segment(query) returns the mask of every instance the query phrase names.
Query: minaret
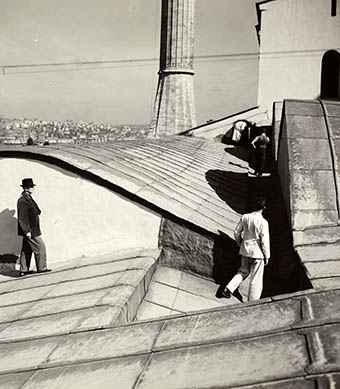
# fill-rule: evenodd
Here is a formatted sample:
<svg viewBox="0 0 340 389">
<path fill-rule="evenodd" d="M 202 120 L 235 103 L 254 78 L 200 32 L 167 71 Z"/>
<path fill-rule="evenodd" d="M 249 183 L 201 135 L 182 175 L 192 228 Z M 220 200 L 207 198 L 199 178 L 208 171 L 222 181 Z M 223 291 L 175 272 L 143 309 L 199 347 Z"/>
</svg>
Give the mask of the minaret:
<svg viewBox="0 0 340 389">
<path fill-rule="evenodd" d="M 155 100 L 151 127 L 153 131 L 152 134 L 157 137 L 175 134 L 189 129 L 196 126 L 194 98 L 193 76 L 194 42 L 194 6 L 195 0 L 162 0 L 161 42 L 160 53 L 160 65 L 158 86 Z"/>
</svg>

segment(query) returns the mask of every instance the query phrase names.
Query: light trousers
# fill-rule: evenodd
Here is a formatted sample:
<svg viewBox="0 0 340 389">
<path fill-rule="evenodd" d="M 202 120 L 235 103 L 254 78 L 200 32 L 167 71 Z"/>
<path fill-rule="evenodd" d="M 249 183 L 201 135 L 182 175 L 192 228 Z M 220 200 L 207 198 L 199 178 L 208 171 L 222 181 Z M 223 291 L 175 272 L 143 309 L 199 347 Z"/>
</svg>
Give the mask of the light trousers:
<svg viewBox="0 0 340 389">
<path fill-rule="evenodd" d="M 31 262 L 32 252 L 34 253 L 37 271 L 41 271 L 47 269 L 47 262 L 46 247 L 44 242 L 40 235 L 33 238 L 23 237 L 22 247 L 20 255 L 20 272 L 28 272 L 30 267 Z"/>
<path fill-rule="evenodd" d="M 248 295 L 248 301 L 252 301 L 260 299 L 263 287 L 264 260 L 265 259 L 249 258 L 251 257 L 242 256 L 241 261 L 241 266 L 235 276 L 229 282 L 226 287 L 232 293 L 240 286 L 241 282 L 249 276 L 250 278 L 249 288 Z"/>
</svg>

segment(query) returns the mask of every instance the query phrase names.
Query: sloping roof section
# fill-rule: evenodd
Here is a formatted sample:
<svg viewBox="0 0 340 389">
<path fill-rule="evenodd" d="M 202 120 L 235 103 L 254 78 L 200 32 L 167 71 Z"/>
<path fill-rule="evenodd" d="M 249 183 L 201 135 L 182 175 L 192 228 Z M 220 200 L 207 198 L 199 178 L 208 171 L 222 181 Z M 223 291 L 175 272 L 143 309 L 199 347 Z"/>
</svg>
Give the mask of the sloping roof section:
<svg viewBox="0 0 340 389">
<path fill-rule="evenodd" d="M 340 115 L 340 101 L 318 101 L 286 100 L 284 104 L 284 114 L 280 141 L 279 158 L 279 168 L 288 211 L 291 216 L 294 246 L 298 253 L 307 271 L 307 275 L 315 287 L 334 287 L 340 285 L 340 252 L 339 248 L 340 238 Z"/>
<path fill-rule="evenodd" d="M 155 254 L 139 252 L 116 256 L 83 259 L 74 269 L 64 269 L 45 276 L 34 275 L 23 279 L 2 282 L 0 338 L 0 389 L 77 388 L 206 388 L 210 387 L 289 388 L 331 388 L 340 384 L 340 350 L 338 346 L 340 339 L 340 289 L 329 291 L 308 291 L 266 299 L 248 304 L 237 304 L 194 313 L 125 324 L 115 320 L 115 308 L 124 313 L 128 311 L 122 288 L 136 291 L 138 295 L 129 293 L 130 303 L 140 295 L 140 285 L 147 283 L 148 273 L 153 266 Z M 109 290 L 103 280 L 110 281 L 112 286 Z M 133 272 L 140 272 L 138 276 L 133 276 Z"/>
<path fill-rule="evenodd" d="M 115 142 L 103 144 L 32 146 L 0 146 L 0 156 L 22 156 L 28 158 L 45 160 L 55 164 L 63 163 L 63 167 L 68 166 L 78 170 L 79 174 L 86 173 L 88 178 L 96 180 L 97 178 L 111 184 L 119 191 L 135 200 L 160 212 L 166 213 L 193 224 L 213 233 L 218 233 L 219 230 L 231 237 L 240 213 L 245 212 L 246 208 L 248 178 L 247 173 L 248 164 L 247 157 L 240 154 L 242 150 L 235 152 L 235 148 L 204 139 L 179 136 L 165 138 Z"/>
</svg>

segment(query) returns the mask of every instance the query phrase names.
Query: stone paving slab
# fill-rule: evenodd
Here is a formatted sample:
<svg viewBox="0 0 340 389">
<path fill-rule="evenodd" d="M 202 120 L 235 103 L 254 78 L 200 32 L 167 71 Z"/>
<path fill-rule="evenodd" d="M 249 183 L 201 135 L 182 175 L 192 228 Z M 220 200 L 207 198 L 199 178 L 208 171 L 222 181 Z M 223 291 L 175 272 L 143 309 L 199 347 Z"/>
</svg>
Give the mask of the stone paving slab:
<svg viewBox="0 0 340 389">
<path fill-rule="evenodd" d="M 235 298 L 231 298 L 229 301 L 225 299 L 218 299 L 206 298 L 202 296 L 196 295 L 182 290 L 178 290 L 175 301 L 173 305 L 173 310 L 182 312 L 186 312 L 197 311 L 206 309 L 222 307 L 228 304 L 235 304 L 236 300 Z"/>
<path fill-rule="evenodd" d="M 328 137 L 324 117 L 320 116 L 321 117 L 297 116 L 291 116 L 287 115 L 285 119 L 286 119 L 287 134 L 288 138 L 302 138 L 309 139 L 307 138 L 325 139 Z"/>
<path fill-rule="evenodd" d="M 12 323 L 4 329 L 0 331 L 0 342 L 20 340 L 54 335 L 65 334 L 78 327 L 78 323 L 82 320 L 84 320 L 87 315 L 87 310 L 80 310 L 78 311 L 74 311 L 41 317 L 37 320 L 37 318 L 20 320 Z"/>
<path fill-rule="evenodd" d="M 34 373 L 35 372 L 30 371 L 30 372 L 11 374 L 5 375 L 1 375 L 0 378 L 0 389 L 21 389 L 24 384 Z"/>
<path fill-rule="evenodd" d="M 170 316 L 172 315 L 174 311 L 168 308 L 153 303 L 146 300 L 144 300 L 141 304 L 139 308 L 136 316 L 136 320 L 138 321 L 156 318 L 161 318 L 165 316 Z"/>
<path fill-rule="evenodd" d="M 199 344 L 205 342 L 222 341 L 235 339 L 245 337 L 256 336 L 260 334 L 274 332 L 287 328 L 301 320 L 301 307 L 299 301 L 283 301 L 283 302 L 245 307 L 206 313 L 181 318 L 177 318 L 166 322 L 162 332 L 155 343 L 154 350 L 160 350 L 166 348 Z"/>
<path fill-rule="evenodd" d="M 36 303 L 26 303 L 28 304 L 23 304 L 13 305 L 5 307 L 0 307 L 0 323 L 8 322 L 13 321 L 19 319 L 24 313 L 24 315 L 31 310 L 32 306 Z"/>
<path fill-rule="evenodd" d="M 320 226 L 324 225 L 329 226 L 337 226 L 338 214 L 337 210 L 322 210 L 314 209 L 310 210 L 306 209 L 301 210 L 295 209 L 291 216 L 292 222 L 292 226 L 293 224 L 295 230 L 302 230 L 307 229 L 312 226 Z"/>
<path fill-rule="evenodd" d="M 4 343 L 0 344 L 0 373 L 2 374 L 10 372 L 15 372 L 38 368 L 48 357 L 53 350 L 63 341 L 63 337 L 50 337 L 52 338 L 38 339 L 27 341 L 21 341 L 10 343 Z"/>
<path fill-rule="evenodd" d="M 149 323 L 129 326 L 124 326 L 107 330 L 97 331 L 90 333 L 85 333 L 73 334 L 67 338 L 66 342 L 60 345 L 48 358 L 47 365 L 65 364 L 90 360 L 102 359 L 126 356 L 133 354 L 150 353 L 155 340 L 163 325 L 163 321 L 158 321 Z"/>
<path fill-rule="evenodd" d="M 311 321 L 312 323 L 316 320 L 332 322 L 333 321 L 340 321 L 340 290 L 335 290 L 322 293 L 312 294 L 305 297 L 307 303 L 303 312 L 304 321 L 304 325 L 306 325 L 305 321 Z"/>
<path fill-rule="evenodd" d="M 289 99 L 285 100 L 285 114 L 287 115 L 306 116 L 319 116 L 323 117 L 323 112 L 322 108 L 320 104 L 317 100 L 298 100 Z"/>
<path fill-rule="evenodd" d="M 71 366 L 62 368 L 46 369 L 37 372 L 28 382 L 25 386 L 25 389 L 58 389 L 63 388 L 82 389 L 86 388 L 97 389 L 110 389 L 114 388 L 125 389 L 132 389 L 147 361 L 147 356 L 144 355 L 127 358 L 117 359 L 111 361 L 97 362 Z"/>
<path fill-rule="evenodd" d="M 38 288 L 34 288 L 29 291 L 23 290 L 15 291 L 1 295 L 0 306 L 6 306 L 26 303 L 39 300 L 46 297 L 48 293 L 54 289 L 55 285 L 48 285 Z"/>
<path fill-rule="evenodd" d="M 70 295 L 75 294 L 97 290 L 99 288 L 104 288 L 113 287 L 121 277 L 122 273 L 114 273 L 112 274 L 105 275 L 98 277 L 69 281 L 56 285 L 45 297 L 49 298 Z"/>
<path fill-rule="evenodd" d="M 319 289 L 332 289 L 339 288 L 340 286 L 340 277 L 330 277 L 328 278 L 322 278 L 311 280 L 313 287 Z"/>
<path fill-rule="evenodd" d="M 312 245 L 322 243 L 322 244 L 327 243 L 335 243 L 340 240 L 340 230 L 339 226 L 335 227 L 333 226 L 331 227 L 322 227 L 301 231 L 293 231 L 294 246 L 301 246 Z"/>
<path fill-rule="evenodd" d="M 324 277 L 340 277 L 340 259 L 338 260 L 330 261 L 324 260 L 326 261 L 316 262 L 305 262 L 304 265 L 308 272 L 309 276 L 311 279 Z"/>
<path fill-rule="evenodd" d="M 104 297 L 108 293 L 110 289 L 104 289 L 102 290 L 97 290 L 89 292 L 66 296 L 58 297 L 50 299 L 44 299 L 32 304 L 32 305 L 26 308 L 24 313 L 19 317 L 22 319 L 48 315 L 69 311 L 92 307 Z"/>
<path fill-rule="evenodd" d="M 316 386 L 316 377 L 315 379 L 309 378 L 311 379 L 301 378 L 295 378 L 293 379 L 287 380 L 283 380 L 276 382 L 270 382 L 258 384 L 242 386 L 242 389 L 266 389 L 264 388 L 273 389 L 322 389 Z"/>
<path fill-rule="evenodd" d="M 182 272 L 180 270 L 174 269 L 169 267 L 159 266 L 155 272 L 153 276 L 153 280 L 162 283 L 178 288 L 180 284 Z"/>
<path fill-rule="evenodd" d="M 308 353 L 304 336 L 296 334 L 281 334 L 268 337 L 206 346 L 200 346 L 153 354 L 149 364 L 142 374 L 138 387 L 139 389 L 148 388 L 176 389 L 183 388 L 205 388 L 246 385 L 247 384 L 291 377 L 300 374 L 309 363 Z"/>
<path fill-rule="evenodd" d="M 339 371 L 340 365 L 340 324 L 331 325 L 320 327 L 316 327 L 309 330 L 301 330 L 301 334 L 303 332 L 307 334 L 308 346 L 311 354 L 312 362 L 307 371 L 310 374 L 323 373 Z"/>
<path fill-rule="evenodd" d="M 158 304 L 167 308 L 172 309 L 175 302 L 178 291 L 178 289 L 167 285 L 161 284 L 157 282 L 151 281 L 148 291 L 145 297 L 147 301 Z"/>
<path fill-rule="evenodd" d="M 330 149 L 328 139 L 323 139 L 315 138 L 317 139 L 299 138 L 292 138 L 288 140 L 289 154 L 289 168 L 296 170 L 302 169 L 321 170 L 331 170 L 333 166 L 331 157 L 330 153 Z"/>
<path fill-rule="evenodd" d="M 58 271 L 57 272 L 53 271 L 49 273 L 43 275 L 35 274 L 31 275 L 18 279 L 7 282 L 13 285 L 9 292 L 12 292 L 27 289 L 37 288 L 46 286 L 50 286 L 67 280 L 71 276 L 73 269 L 70 270 Z"/>
</svg>

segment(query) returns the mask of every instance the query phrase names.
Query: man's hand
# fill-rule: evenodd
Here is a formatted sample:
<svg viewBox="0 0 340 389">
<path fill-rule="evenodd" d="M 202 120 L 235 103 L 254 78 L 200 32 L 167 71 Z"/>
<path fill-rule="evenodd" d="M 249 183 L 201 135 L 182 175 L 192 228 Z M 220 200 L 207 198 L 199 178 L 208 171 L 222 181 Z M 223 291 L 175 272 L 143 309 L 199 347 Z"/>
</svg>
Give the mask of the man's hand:
<svg viewBox="0 0 340 389">
<path fill-rule="evenodd" d="M 31 239 L 31 232 L 27 232 L 26 235 L 27 238 Z"/>
<path fill-rule="evenodd" d="M 266 266 L 268 263 L 270 258 L 264 258 L 264 265 Z"/>
</svg>

